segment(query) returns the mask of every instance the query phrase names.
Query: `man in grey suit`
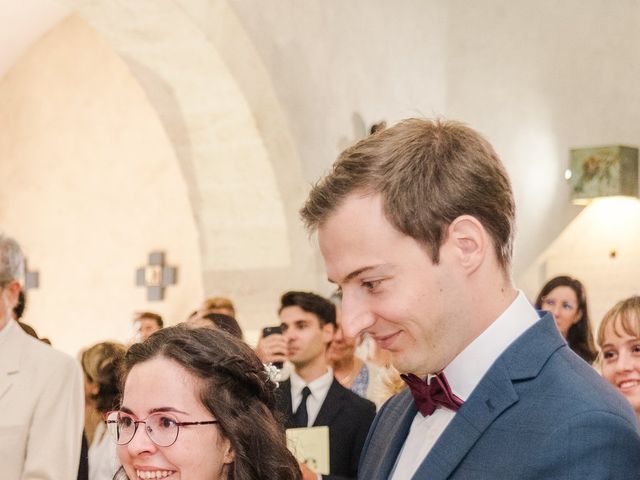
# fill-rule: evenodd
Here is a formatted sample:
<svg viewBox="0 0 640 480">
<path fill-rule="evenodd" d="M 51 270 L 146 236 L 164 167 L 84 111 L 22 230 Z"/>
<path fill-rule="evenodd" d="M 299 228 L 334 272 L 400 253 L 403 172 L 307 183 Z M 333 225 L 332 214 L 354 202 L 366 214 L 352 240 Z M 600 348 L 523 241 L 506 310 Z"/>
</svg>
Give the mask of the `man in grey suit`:
<svg viewBox="0 0 640 480">
<path fill-rule="evenodd" d="M 0 234 L 0 473 L 2 480 L 74 480 L 78 474 L 84 413 L 82 373 L 79 366 L 73 359 L 25 333 L 13 318 L 13 313 L 24 279 L 24 256 L 18 244 L 12 239 Z"/>
<path fill-rule="evenodd" d="M 387 402 L 372 424 L 358 469 L 359 479 L 571 479 L 640 478 L 640 437 L 637 421 L 628 404 L 565 344 L 550 313 L 541 318 L 512 282 L 510 269 L 515 218 L 514 198 L 506 171 L 490 144 L 474 130 L 456 122 L 411 119 L 364 139 L 341 154 L 332 171 L 313 188 L 301 214 L 309 230 L 317 230 L 328 277 L 342 289 L 343 330 L 349 337 L 368 332 L 391 355 L 394 366 L 403 374 L 410 387 Z"/>
</svg>

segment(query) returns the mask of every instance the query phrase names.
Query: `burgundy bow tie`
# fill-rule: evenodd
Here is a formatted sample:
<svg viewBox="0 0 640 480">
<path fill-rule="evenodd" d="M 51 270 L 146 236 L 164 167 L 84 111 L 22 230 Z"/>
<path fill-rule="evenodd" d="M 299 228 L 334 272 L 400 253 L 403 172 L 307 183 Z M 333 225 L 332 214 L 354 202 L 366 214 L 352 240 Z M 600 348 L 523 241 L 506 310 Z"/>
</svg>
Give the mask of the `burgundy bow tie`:
<svg viewBox="0 0 640 480">
<path fill-rule="evenodd" d="M 424 417 L 430 415 L 435 411 L 437 406 L 441 406 L 457 411 L 464 402 L 460 398 L 453 394 L 443 372 L 431 377 L 430 384 L 413 374 L 402 374 L 401 377 L 409 387 L 413 396 L 416 407 Z"/>
</svg>

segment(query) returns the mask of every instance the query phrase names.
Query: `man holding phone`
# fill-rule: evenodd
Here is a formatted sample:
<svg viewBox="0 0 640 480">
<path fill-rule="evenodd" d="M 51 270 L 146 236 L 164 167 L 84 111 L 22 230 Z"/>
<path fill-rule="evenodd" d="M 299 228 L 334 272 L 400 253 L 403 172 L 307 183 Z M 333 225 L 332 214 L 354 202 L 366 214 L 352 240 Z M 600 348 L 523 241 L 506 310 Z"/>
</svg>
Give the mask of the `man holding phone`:
<svg viewBox="0 0 640 480">
<path fill-rule="evenodd" d="M 302 468 L 305 480 L 321 478 L 334 479 L 356 478 L 359 458 L 370 425 L 375 415 L 375 407 L 373 403 L 360 397 L 344 387 L 335 379 L 326 357 L 326 352 L 333 338 L 336 322 L 335 306 L 328 300 L 314 293 L 290 291 L 282 295 L 279 313 L 282 334 L 269 330 L 264 331 L 257 348 L 258 354 L 264 362 L 290 361 L 294 368 L 289 379 L 281 383 L 277 393 L 277 403 L 279 410 L 286 414 L 286 428 L 302 428 L 314 426 L 329 426 L 329 445 L 330 475 L 320 476 L 304 464 Z"/>
</svg>

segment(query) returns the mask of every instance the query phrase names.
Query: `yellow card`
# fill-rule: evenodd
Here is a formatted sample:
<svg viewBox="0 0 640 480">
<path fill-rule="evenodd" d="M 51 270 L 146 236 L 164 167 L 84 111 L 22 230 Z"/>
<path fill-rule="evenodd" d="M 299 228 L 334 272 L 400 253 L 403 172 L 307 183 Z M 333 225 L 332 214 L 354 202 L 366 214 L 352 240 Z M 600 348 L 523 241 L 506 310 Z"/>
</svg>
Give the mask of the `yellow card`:
<svg viewBox="0 0 640 480">
<path fill-rule="evenodd" d="M 326 475 L 330 474 L 329 451 L 329 427 L 325 426 L 317 426 L 319 427 L 297 428 L 291 428 L 286 430 L 287 443 L 290 450 L 299 461 L 306 464 L 309 468 L 318 473 Z"/>
</svg>

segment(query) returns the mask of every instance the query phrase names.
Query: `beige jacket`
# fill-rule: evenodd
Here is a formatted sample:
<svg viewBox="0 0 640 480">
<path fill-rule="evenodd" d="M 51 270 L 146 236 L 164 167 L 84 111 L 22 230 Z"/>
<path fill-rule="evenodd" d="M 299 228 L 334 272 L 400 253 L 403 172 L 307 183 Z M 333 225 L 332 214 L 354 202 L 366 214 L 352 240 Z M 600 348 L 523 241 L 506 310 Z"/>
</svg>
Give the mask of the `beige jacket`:
<svg viewBox="0 0 640 480">
<path fill-rule="evenodd" d="M 27 335 L 12 320 L 0 334 L 0 407 L 0 477 L 4 480 L 74 480 L 77 476 L 81 445 L 84 409 L 83 383 L 81 370 L 76 361 L 67 355 Z"/>
</svg>

